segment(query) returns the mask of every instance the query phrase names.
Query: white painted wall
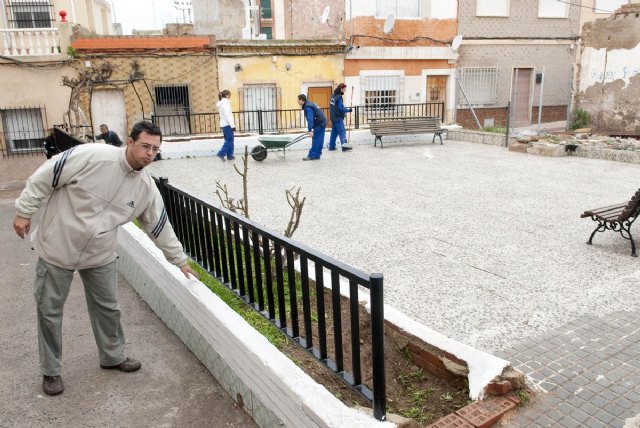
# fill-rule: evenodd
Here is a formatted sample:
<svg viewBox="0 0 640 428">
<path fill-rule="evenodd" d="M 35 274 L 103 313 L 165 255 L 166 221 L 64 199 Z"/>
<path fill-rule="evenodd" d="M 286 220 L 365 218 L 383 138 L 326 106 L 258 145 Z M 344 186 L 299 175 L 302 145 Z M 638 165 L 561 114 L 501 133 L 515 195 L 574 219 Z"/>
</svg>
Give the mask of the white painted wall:
<svg viewBox="0 0 640 428">
<path fill-rule="evenodd" d="M 357 1 L 351 0 L 351 10 L 353 17 L 364 16 L 375 16 L 376 10 L 376 1 Z"/>
<path fill-rule="evenodd" d="M 457 1 L 443 0 L 431 0 L 426 6 L 428 17 L 432 19 L 455 19 L 457 16 Z"/>
<path fill-rule="evenodd" d="M 595 49 L 591 47 L 586 47 L 583 52 L 580 76 L 580 84 L 579 91 L 584 92 L 590 87 L 598 83 L 609 83 L 615 80 L 621 79 L 625 82 L 625 86 L 629 85 L 631 77 L 640 74 L 640 44 L 632 49 L 617 49 L 608 51 L 604 48 L 600 49 Z"/>
<path fill-rule="evenodd" d="M 567 18 L 569 10 L 569 4 L 555 0 L 538 0 L 538 17 L 545 18 Z"/>
<path fill-rule="evenodd" d="M 476 16 L 509 16 L 510 6 L 510 0 L 477 0 L 476 7 Z"/>
</svg>

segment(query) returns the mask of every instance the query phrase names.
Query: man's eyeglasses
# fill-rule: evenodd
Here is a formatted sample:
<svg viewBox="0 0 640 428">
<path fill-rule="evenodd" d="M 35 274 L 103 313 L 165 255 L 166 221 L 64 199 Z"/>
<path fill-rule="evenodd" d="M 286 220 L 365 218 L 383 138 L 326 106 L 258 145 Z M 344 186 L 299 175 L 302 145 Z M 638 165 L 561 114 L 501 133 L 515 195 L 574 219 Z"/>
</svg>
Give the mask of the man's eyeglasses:
<svg viewBox="0 0 640 428">
<path fill-rule="evenodd" d="M 156 154 L 159 152 L 160 152 L 160 147 L 151 145 L 147 143 L 139 143 L 139 146 L 146 152 L 152 151 L 155 155 Z"/>
</svg>

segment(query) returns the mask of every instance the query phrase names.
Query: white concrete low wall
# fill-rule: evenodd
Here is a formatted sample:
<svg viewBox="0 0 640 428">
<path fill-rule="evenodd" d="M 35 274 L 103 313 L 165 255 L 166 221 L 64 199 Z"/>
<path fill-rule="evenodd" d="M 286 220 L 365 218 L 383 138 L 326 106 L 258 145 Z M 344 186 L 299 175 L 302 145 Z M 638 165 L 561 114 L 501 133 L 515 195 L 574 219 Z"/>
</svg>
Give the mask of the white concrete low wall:
<svg viewBox="0 0 640 428">
<path fill-rule="evenodd" d="M 141 230 L 131 224 L 123 227 L 119 234 L 119 272 L 175 334 L 182 340 L 237 402 L 241 396 L 245 410 L 260 427 L 326 427 L 355 428 L 360 427 L 391 428 L 397 425 L 387 422 L 380 422 L 345 405 L 307 375 L 198 280 L 187 280 L 179 270 L 166 262 L 162 254 Z"/>
<path fill-rule="evenodd" d="M 450 129 L 448 132 L 448 139 L 452 140 L 486 144 L 490 145 L 505 146 L 505 136 L 500 134 L 479 131 L 475 131 L 460 129 Z"/>
</svg>

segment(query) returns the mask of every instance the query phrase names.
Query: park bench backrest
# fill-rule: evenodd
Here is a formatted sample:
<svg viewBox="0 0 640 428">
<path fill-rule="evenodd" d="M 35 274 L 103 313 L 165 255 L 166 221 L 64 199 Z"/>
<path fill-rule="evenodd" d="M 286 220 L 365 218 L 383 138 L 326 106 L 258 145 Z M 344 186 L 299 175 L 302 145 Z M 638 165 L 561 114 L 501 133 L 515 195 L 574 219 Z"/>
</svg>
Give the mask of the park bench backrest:
<svg viewBox="0 0 640 428">
<path fill-rule="evenodd" d="M 623 221 L 628 219 L 628 218 L 637 216 L 640 209 L 640 190 L 639 188 L 624 209 L 618 218 L 619 221 Z"/>
</svg>

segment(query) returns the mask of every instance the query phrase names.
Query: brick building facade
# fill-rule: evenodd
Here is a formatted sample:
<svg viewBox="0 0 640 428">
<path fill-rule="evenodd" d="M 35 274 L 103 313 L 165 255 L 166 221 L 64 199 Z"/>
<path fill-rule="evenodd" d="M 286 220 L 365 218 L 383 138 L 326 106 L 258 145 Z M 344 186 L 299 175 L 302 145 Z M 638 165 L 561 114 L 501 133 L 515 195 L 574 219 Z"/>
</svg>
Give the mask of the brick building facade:
<svg viewBox="0 0 640 428">
<path fill-rule="evenodd" d="M 218 80 L 217 63 L 211 39 L 207 37 L 188 36 L 176 37 L 165 36 L 153 37 L 135 37 L 109 37 L 76 39 L 72 44 L 77 53 L 77 68 L 88 67 L 98 68 L 105 63 L 109 63 L 114 71 L 102 82 L 94 83 L 92 91 L 83 94 L 82 104 L 95 133 L 102 122 L 120 134 L 126 134 L 134 123 L 143 119 L 150 120 L 152 115 L 170 115 L 175 117 L 158 122 L 161 127 L 189 127 L 186 115 L 191 112 L 212 112 L 218 99 Z M 167 133 L 171 129 L 162 129 Z M 136 71 L 142 74 L 135 75 Z"/>
<path fill-rule="evenodd" d="M 460 1 L 458 33 L 464 37 L 459 51 L 458 76 L 462 89 L 458 91 L 457 104 L 457 121 L 467 124 L 471 115 L 469 104 L 474 108 L 482 126 L 491 125 L 506 126 L 507 106 L 511 103 L 511 126 L 522 126 L 537 122 L 539 106 L 542 105 L 542 121 L 553 120 L 564 120 L 571 101 L 573 71 L 579 35 L 581 10 L 579 5 L 543 0 L 532 1 L 526 0 L 464 0 Z M 475 120 L 471 119 L 471 127 L 477 127 Z"/>
</svg>

